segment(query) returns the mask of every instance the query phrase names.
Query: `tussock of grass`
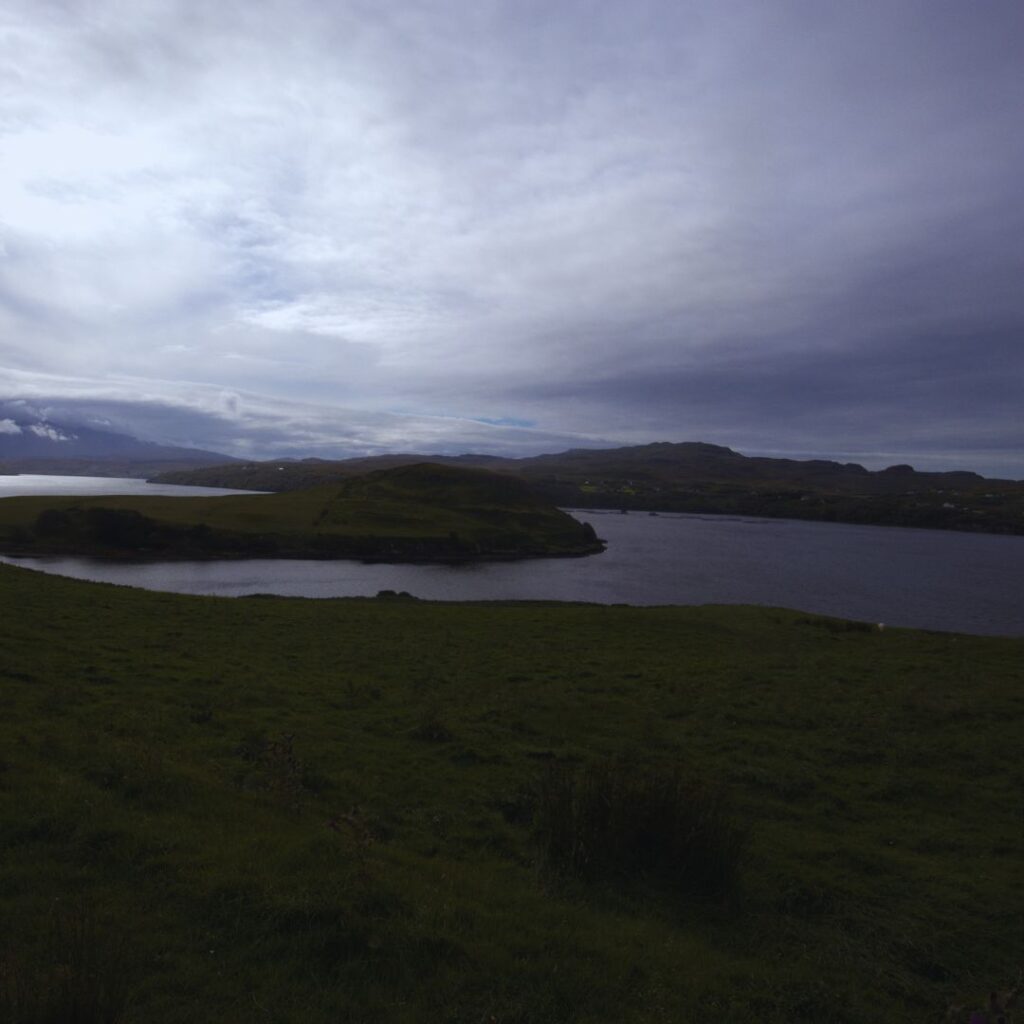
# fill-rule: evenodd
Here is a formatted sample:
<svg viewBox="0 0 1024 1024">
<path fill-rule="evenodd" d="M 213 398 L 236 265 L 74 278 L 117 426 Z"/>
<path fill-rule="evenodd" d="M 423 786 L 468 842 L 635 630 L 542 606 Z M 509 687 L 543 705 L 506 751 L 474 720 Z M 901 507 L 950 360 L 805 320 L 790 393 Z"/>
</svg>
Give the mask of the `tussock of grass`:
<svg viewBox="0 0 1024 1024">
<path fill-rule="evenodd" d="M 449 743 L 455 738 L 452 732 L 443 719 L 440 710 L 435 707 L 426 707 L 420 721 L 410 734 L 415 738 L 430 743 Z"/>
<path fill-rule="evenodd" d="M 91 910 L 80 904 L 64 905 L 56 901 L 45 916 L 45 934 L 35 937 L 35 948 L 30 951 L 6 945 L 0 938 L 0 1019 L 6 1024 L 121 1024 L 128 1003 L 129 983 L 126 967 L 128 952 L 124 940 L 99 923 Z"/>
<path fill-rule="evenodd" d="M 746 838 L 733 821 L 722 789 L 687 779 L 678 767 L 668 765 L 651 768 L 624 761 L 608 761 L 581 768 L 552 765 L 538 789 L 535 829 L 546 863 L 558 872 L 588 881 L 608 880 L 622 884 L 638 878 L 651 881 L 678 895 L 721 900 L 735 891 L 739 864 Z"/>
</svg>

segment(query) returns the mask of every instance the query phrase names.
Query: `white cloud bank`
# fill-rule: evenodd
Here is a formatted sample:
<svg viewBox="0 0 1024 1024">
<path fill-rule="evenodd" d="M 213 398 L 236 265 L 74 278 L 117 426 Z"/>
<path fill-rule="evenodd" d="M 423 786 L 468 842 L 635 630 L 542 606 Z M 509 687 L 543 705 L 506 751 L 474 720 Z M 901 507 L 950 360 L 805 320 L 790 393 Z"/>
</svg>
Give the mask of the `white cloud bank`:
<svg viewBox="0 0 1024 1024">
<path fill-rule="evenodd" d="M 404 415 L 325 406 L 187 382 L 171 382 L 140 379 L 82 379 L 0 370 L 0 390 L 11 398 L 0 403 L 0 411 L 17 413 L 22 419 L 51 420 L 103 430 L 134 433 L 170 444 L 208 449 L 243 458 L 306 457 L 342 458 L 402 451 L 452 455 L 466 450 L 514 456 L 581 446 L 609 445 L 615 442 L 599 436 L 559 434 L 534 429 L 458 418 Z M 27 429 L 53 440 L 66 440 L 68 436 L 47 423 L 35 423 Z"/>
</svg>

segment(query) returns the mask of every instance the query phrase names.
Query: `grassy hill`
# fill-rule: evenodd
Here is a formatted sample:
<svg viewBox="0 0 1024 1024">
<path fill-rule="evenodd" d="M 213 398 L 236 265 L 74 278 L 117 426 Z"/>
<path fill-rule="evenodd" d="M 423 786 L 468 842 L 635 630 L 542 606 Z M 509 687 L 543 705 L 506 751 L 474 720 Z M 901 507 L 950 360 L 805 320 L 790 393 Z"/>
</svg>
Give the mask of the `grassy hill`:
<svg viewBox="0 0 1024 1024">
<path fill-rule="evenodd" d="M 0 1020 L 172 1024 L 191 1022 L 607 1024 L 686 1021 L 871 1023 L 941 1021 L 951 1001 L 971 1010 L 1013 983 L 1024 947 L 1021 806 L 1023 775 L 1024 641 L 887 630 L 767 608 L 637 608 L 529 603 L 461 605 L 395 601 L 195 598 L 83 583 L 0 565 Z"/>
<path fill-rule="evenodd" d="M 0 501 L 0 547 L 15 553 L 44 552 L 143 557 L 218 557 L 252 555 L 286 557 L 346 557 L 400 561 L 422 561 L 592 554 L 603 550 L 592 529 L 544 502 L 521 480 L 477 470 L 423 464 L 406 466 L 287 493 L 196 497 L 126 496 L 86 498 L 20 497 Z"/>
<path fill-rule="evenodd" d="M 321 461 L 242 463 L 160 475 L 160 481 L 212 486 L 282 490 L 305 487 L 377 468 L 425 460 L 447 465 L 478 466 L 524 479 L 549 501 L 560 506 L 735 514 L 1020 534 L 1024 533 L 1024 481 L 989 480 L 970 472 L 919 472 L 905 465 L 872 472 L 855 463 L 748 457 L 724 447 L 703 443 L 661 443 L 605 450 L 581 449 L 523 459 L 504 459 L 487 456 L 446 456 L 394 455 L 330 462 Z"/>
</svg>

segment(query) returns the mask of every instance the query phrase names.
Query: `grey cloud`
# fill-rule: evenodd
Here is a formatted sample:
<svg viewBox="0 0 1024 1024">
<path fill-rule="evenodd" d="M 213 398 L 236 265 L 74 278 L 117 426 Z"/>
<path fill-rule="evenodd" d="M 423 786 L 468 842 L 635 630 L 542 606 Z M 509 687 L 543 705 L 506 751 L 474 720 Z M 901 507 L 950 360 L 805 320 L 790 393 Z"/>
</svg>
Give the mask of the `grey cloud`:
<svg viewBox="0 0 1024 1024">
<path fill-rule="evenodd" d="M 12 2 L 8 7 L 0 143 L 0 362 L 12 368 L 83 378 L 75 401 L 104 403 L 126 377 L 149 378 L 142 397 L 108 408 L 142 428 L 254 448 L 411 447 L 416 436 L 459 447 L 670 438 L 788 446 L 795 450 L 914 450 L 1005 459 L 1020 440 L 1013 404 L 1021 383 L 1024 140 L 1023 7 L 998 0 L 968 6 L 948 0 L 833 5 L 787 2 L 481 3 L 151 2 Z M 219 391 L 270 396 L 236 415 L 210 404 Z M 476 420 L 536 422 L 537 430 L 489 434 Z"/>
</svg>

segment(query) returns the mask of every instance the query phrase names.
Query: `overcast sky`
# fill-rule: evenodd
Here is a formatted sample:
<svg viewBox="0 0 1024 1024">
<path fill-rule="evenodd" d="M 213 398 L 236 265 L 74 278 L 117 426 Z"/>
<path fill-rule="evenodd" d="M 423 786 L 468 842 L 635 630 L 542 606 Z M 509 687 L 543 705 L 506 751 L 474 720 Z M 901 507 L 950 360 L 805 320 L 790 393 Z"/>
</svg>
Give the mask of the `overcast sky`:
<svg viewBox="0 0 1024 1024">
<path fill-rule="evenodd" d="M 152 439 L 258 456 L 476 450 L 515 454 L 654 440 L 705 440 L 750 453 L 787 453 L 1024 477 L 1024 11 L 1022 0 L 557 0 L 387 0 L 0 0 L 0 396 L 40 416 L 104 423 Z"/>
</svg>

